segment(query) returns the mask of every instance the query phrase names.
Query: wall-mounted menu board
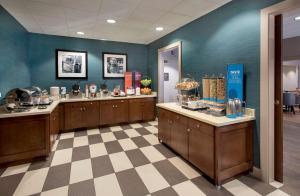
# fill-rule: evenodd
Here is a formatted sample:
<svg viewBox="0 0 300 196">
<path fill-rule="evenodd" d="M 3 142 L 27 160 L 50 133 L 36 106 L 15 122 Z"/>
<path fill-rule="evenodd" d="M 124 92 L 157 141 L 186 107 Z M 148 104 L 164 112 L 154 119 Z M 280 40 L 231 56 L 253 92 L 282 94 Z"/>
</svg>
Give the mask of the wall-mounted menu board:
<svg viewBox="0 0 300 196">
<path fill-rule="evenodd" d="M 230 99 L 239 98 L 240 100 L 244 100 L 243 89 L 244 78 L 243 80 L 244 72 L 244 65 L 242 64 L 228 64 L 227 67 L 227 97 Z"/>
</svg>

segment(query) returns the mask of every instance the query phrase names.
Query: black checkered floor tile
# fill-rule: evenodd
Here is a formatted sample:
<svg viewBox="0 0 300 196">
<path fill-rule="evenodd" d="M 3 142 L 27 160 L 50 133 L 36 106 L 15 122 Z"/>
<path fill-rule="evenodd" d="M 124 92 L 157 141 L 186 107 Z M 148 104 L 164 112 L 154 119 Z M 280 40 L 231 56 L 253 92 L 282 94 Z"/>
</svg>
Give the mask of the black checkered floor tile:
<svg viewBox="0 0 300 196">
<path fill-rule="evenodd" d="M 162 196 L 173 196 L 230 195 L 286 195 L 284 192 L 269 185 L 261 182 L 249 176 L 243 176 L 225 184 L 221 190 L 217 190 L 214 186 L 201 176 L 200 172 L 177 156 L 173 152 L 163 145 L 158 142 L 157 135 L 157 121 L 134 124 L 66 133 L 61 134 L 58 138 L 47 161 L 41 161 L 0 169 L 0 196 L 13 195 L 39 195 L 62 196 L 66 195 L 87 196 L 93 195 L 106 196 L 141 196 L 145 195 Z"/>
</svg>

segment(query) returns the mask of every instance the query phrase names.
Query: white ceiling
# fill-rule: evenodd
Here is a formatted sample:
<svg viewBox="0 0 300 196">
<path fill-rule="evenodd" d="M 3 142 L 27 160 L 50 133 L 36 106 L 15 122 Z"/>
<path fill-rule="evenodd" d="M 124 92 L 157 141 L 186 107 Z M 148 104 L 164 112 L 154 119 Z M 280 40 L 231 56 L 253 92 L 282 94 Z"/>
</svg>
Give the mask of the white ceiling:
<svg viewBox="0 0 300 196">
<path fill-rule="evenodd" d="M 167 34 L 192 21 L 231 1 L 232 0 L 0 0 L 1 5 L 11 14 L 30 32 L 55 35 L 96 39 L 105 39 L 114 41 L 147 44 Z M 109 18 L 117 20 L 117 24 L 109 24 L 105 22 Z M 158 26 L 164 27 L 164 31 L 158 33 L 154 28 Z M 77 35 L 78 30 L 86 33 L 83 36 Z"/>
<path fill-rule="evenodd" d="M 300 21 L 295 21 L 295 17 L 300 16 L 300 8 L 288 12 L 283 15 L 283 37 L 284 39 L 294 37 L 300 36 Z"/>
</svg>

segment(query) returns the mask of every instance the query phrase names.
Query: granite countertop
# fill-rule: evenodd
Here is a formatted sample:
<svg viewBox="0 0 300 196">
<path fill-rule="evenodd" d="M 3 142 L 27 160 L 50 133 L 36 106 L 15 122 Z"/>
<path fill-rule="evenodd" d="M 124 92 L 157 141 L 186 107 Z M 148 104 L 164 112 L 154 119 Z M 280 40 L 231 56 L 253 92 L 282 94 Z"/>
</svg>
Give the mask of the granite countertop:
<svg viewBox="0 0 300 196">
<path fill-rule="evenodd" d="M 157 107 L 171 111 L 200 121 L 214 126 L 219 127 L 233 124 L 251 121 L 254 120 L 255 120 L 255 116 L 244 115 L 243 117 L 232 118 L 228 118 L 225 116 L 221 117 L 217 117 L 207 114 L 196 111 L 192 111 L 185 109 L 184 109 L 176 103 L 160 103 L 156 105 L 158 106 Z M 253 112 L 252 112 L 253 114 L 255 113 Z"/>
<path fill-rule="evenodd" d="M 111 100 L 128 99 L 132 99 L 143 98 L 147 98 L 156 97 L 158 93 L 154 92 L 150 95 L 146 95 L 134 96 L 129 96 L 121 97 L 123 96 L 116 97 L 110 96 L 104 97 L 88 98 L 79 98 L 65 99 L 61 99 L 60 102 L 64 103 L 71 102 L 75 102 L 92 101 L 96 101 L 100 100 L 98 101 L 105 100 Z"/>
<path fill-rule="evenodd" d="M 128 99 L 147 98 L 155 97 L 158 95 L 154 92 L 150 95 L 131 96 L 121 97 L 114 97 L 110 96 L 106 97 L 88 98 L 68 99 L 62 99 L 55 101 L 45 109 L 39 109 L 36 107 L 33 108 L 28 111 L 24 112 L 17 112 L 9 113 L 4 110 L 6 109 L 0 107 L 0 118 L 20 117 L 26 116 L 39 115 L 45 114 L 49 114 L 57 107 L 59 103 L 79 102 L 88 101 L 92 101 L 111 100 Z"/>
<path fill-rule="evenodd" d="M 4 108 L 0 108 L 0 118 L 20 117 L 26 116 L 39 115 L 48 114 L 52 112 L 58 105 L 61 102 L 59 101 L 53 101 L 51 105 L 50 105 L 45 109 L 38 109 L 37 106 L 34 107 L 28 111 L 24 112 L 16 112 L 10 113 L 6 112 Z"/>
</svg>

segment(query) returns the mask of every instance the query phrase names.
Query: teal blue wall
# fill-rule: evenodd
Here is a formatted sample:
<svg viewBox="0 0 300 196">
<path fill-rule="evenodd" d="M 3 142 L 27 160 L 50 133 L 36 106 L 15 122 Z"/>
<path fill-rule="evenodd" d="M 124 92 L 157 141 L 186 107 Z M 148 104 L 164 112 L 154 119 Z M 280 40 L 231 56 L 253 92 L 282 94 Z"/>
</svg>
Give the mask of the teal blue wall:
<svg viewBox="0 0 300 196">
<path fill-rule="evenodd" d="M 102 52 L 128 53 L 128 65 L 127 70 L 135 71 L 139 71 L 143 74 L 147 74 L 147 46 L 145 45 L 106 41 L 102 41 L 89 39 L 84 39 L 56 36 L 37 34 L 29 34 L 29 61 L 32 84 L 49 89 L 50 86 L 66 86 L 69 91 L 76 80 L 56 80 L 56 74 L 55 49 L 61 49 L 87 51 L 88 53 L 88 80 L 81 80 L 81 88 L 83 88 L 86 83 L 94 83 L 98 85 L 103 82 L 102 63 Z M 123 79 L 106 79 L 108 85 L 111 89 L 115 85 L 119 84 L 123 87 Z"/>
<path fill-rule="evenodd" d="M 182 41 L 182 70 L 183 74 L 192 74 L 198 81 L 206 74 L 211 74 L 226 73 L 226 64 L 231 63 L 241 63 L 245 65 L 246 83 L 246 100 L 249 107 L 256 109 L 256 128 L 254 132 L 254 165 L 260 167 L 259 140 L 259 97 L 260 49 L 260 10 L 275 3 L 282 1 L 280 0 L 233 0 L 233 1 L 214 11 L 198 19 L 162 38 L 148 45 L 148 70 L 154 82 L 154 86 L 157 90 L 157 49 L 177 41 Z"/>
<path fill-rule="evenodd" d="M 28 34 L 26 30 L 0 5 L 0 91 L 4 97 L 5 93 L 9 90 L 16 87 L 25 87 L 30 85 L 30 74 L 29 69 L 27 65 L 27 38 Z"/>
</svg>

